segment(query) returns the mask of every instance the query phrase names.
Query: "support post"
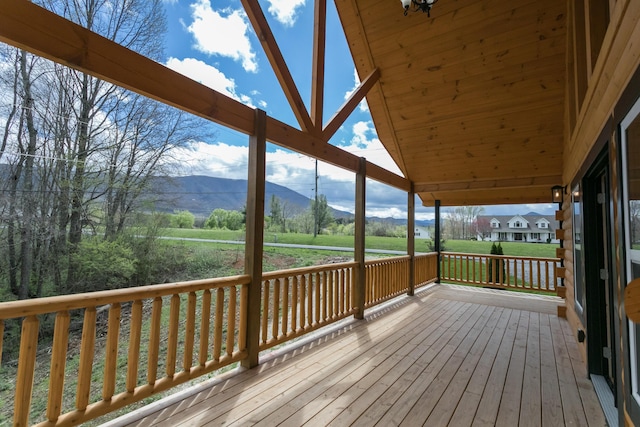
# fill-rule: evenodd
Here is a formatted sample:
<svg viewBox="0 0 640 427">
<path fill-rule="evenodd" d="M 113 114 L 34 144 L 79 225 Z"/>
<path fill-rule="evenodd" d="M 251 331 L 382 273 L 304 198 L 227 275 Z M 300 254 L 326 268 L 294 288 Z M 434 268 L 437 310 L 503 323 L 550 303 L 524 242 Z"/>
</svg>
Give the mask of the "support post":
<svg viewBox="0 0 640 427">
<path fill-rule="evenodd" d="M 564 215 L 563 206 L 563 202 L 559 202 L 558 207 L 558 211 L 556 211 L 556 218 L 559 212 L 562 219 L 558 220 L 560 230 L 563 230 L 563 221 Z M 564 250 L 564 239 L 559 239 L 559 248 Z M 565 277 L 563 273 L 561 280 L 560 286 L 563 287 L 565 286 Z M 560 267 L 564 267 L 564 262 L 565 254 L 560 258 Z M 566 187 L 564 187 L 562 191 L 563 191 L 563 201 L 564 199 L 564 193 Z M 565 292 L 564 288 L 561 292 Z M 556 285 L 555 281 L 553 285 Z"/>
<path fill-rule="evenodd" d="M 435 240 L 434 244 L 437 255 L 437 280 L 439 284 L 441 277 L 441 234 L 440 219 L 441 221 L 440 214 L 440 200 L 435 200 Z"/>
<path fill-rule="evenodd" d="M 355 314 L 355 319 L 364 319 L 366 281 L 365 260 L 365 216 L 366 194 L 366 158 L 360 158 L 358 170 L 356 177 L 355 212 L 355 224 L 354 261 L 358 263 L 358 267 L 355 276 L 354 305 L 357 310 Z"/>
<path fill-rule="evenodd" d="M 410 257 L 409 274 L 408 280 L 409 280 L 407 295 L 413 296 L 415 291 L 415 194 L 413 190 L 413 182 L 411 185 L 411 189 L 408 193 L 407 220 L 407 253 Z"/>
<path fill-rule="evenodd" d="M 240 362 L 243 367 L 252 368 L 258 365 L 258 360 L 260 333 L 260 313 L 262 278 L 262 269 L 264 226 L 265 182 L 266 156 L 266 111 L 255 109 L 255 115 L 254 134 L 250 136 L 248 158 L 248 177 L 246 215 L 245 268 L 245 274 L 251 275 L 251 282 L 248 289 L 247 308 L 245 315 L 247 316 L 246 341 L 248 356 Z"/>
</svg>

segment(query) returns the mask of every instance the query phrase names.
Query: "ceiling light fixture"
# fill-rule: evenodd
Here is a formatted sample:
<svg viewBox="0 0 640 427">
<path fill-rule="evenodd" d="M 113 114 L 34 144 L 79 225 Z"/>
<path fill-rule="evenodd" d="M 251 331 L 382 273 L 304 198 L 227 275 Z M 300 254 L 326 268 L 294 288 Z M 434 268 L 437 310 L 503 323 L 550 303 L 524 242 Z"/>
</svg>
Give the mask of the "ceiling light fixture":
<svg viewBox="0 0 640 427">
<path fill-rule="evenodd" d="M 404 15 L 407 16 L 410 6 L 413 4 L 415 12 L 420 11 L 427 13 L 428 17 L 430 17 L 430 11 L 432 7 L 438 0 L 400 0 L 404 9 Z"/>
</svg>

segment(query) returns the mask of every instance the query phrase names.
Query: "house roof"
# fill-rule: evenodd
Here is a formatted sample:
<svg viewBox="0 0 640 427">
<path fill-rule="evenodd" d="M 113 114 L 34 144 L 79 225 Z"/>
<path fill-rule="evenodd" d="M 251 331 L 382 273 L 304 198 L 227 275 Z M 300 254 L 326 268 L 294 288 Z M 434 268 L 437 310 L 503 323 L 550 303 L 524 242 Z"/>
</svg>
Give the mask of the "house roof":
<svg viewBox="0 0 640 427">
<path fill-rule="evenodd" d="M 366 98 L 380 139 L 426 206 L 440 200 L 442 206 L 549 202 L 551 186 L 561 183 L 565 86 L 566 2 L 554 0 L 512 0 L 508 1 L 442 0 L 434 5 L 430 15 L 410 12 L 404 17 L 400 2 L 388 0 L 337 0 L 336 4 L 360 78 L 364 79 L 377 69 L 381 72 L 378 83 Z"/>
<path fill-rule="evenodd" d="M 485 219 L 488 221 L 498 220 L 501 225 L 497 228 L 492 228 L 491 231 L 511 231 L 509 232 L 526 230 L 534 232 L 554 232 L 559 225 L 558 222 L 553 215 L 530 215 L 478 215 L 477 219 Z M 510 228 L 508 224 L 513 218 L 521 218 L 527 222 L 528 224 L 526 228 Z M 539 228 L 538 225 L 541 222 L 545 222 L 549 224 L 548 228 Z"/>
</svg>

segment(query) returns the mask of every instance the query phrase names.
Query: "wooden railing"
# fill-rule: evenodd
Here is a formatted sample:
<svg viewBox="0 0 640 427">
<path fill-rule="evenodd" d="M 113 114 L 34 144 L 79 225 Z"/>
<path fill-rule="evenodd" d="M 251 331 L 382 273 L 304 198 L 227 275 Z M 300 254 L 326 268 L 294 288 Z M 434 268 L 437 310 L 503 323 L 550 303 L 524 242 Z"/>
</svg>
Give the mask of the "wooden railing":
<svg viewBox="0 0 640 427">
<path fill-rule="evenodd" d="M 26 426 L 30 420 L 41 426 L 78 425 L 248 357 L 246 342 L 248 289 L 251 279 L 247 274 L 233 277 L 158 285 L 12 302 L 0 303 L 0 361 L 3 347 L 19 347 L 19 356 L 3 365 L 2 375 L 15 377 L 2 382 L 15 385 L 14 426 Z M 355 314 L 355 279 L 358 265 L 355 261 L 266 273 L 262 277 L 259 350 L 264 350 Z M 370 307 L 408 291 L 411 263 L 409 255 L 365 262 L 365 306 Z M 436 281 L 437 254 L 415 256 L 414 285 L 419 286 Z M 48 388 L 47 407 L 31 408 L 36 366 L 49 366 L 49 379 L 36 378 L 35 389 Z M 41 338 L 51 334 L 46 329 L 53 331 L 53 340 Z"/>
<path fill-rule="evenodd" d="M 437 274 L 438 258 L 438 253 L 432 253 L 416 255 L 414 258 L 414 286 L 417 288 L 434 282 L 438 280 Z"/>
<path fill-rule="evenodd" d="M 409 272 L 411 256 L 401 256 L 367 261 L 365 263 L 366 278 L 365 291 L 365 308 L 371 307 L 408 291 L 409 287 Z"/>
<path fill-rule="evenodd" d="M 523 257 L 441 252 L 441 281 L 494 287 L 500 288 L 556 293 L 556 268 L 559 264 L 560 259 L 554 258 Z"/>
<path fill-rule="evenodd" d="M 31 418 L 42 426 L 75 425 L 113 411 L 154 394 L 215 370 L 246 357 L 246 299 L 250 276 L 236 276 L 226 278 L 158 285 L 13 302 L 0 304 L 0 333 L 11 318 L 15 322 L 21 321 L 20 348 L 15 381 L 14 426 L 28 426 L 36 363 L 50 365 L 46 412 L 34 410 Z M 54 317 L 53 342 L 38 342 L 41 323 L 49 321 Z M 96 347 L 96 335 L 106 336 L 105 346 Z M 69 331 L 80 327 L 83 335 L 79 341 Z M 79 361 L 69 367 L 67 360 Z"/>
<path fill-rule="evenodd" d="M 354 313 L 352 297 L 353 293 L 354 272 L 358 265 L 356 262 L 350 262 L 272 272 L 263 274 L 262 283 L 261 328 L 260 350 L 264 350 L 292 339 L 342 319 Z"/>
</svg>

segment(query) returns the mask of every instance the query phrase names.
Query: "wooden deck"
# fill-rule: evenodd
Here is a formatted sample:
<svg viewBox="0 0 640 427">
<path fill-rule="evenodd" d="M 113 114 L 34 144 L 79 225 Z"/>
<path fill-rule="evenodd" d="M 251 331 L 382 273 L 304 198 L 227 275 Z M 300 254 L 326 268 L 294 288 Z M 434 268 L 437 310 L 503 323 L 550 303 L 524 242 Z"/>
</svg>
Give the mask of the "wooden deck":
<svg viewBox="0 0 640 427">
<path fill-rule="evenodd" d="M 412 297 L 403 297 L 384 307 L 370 312 L 364 321 L 351 321 L 328 333 L 263 358 L 260 366 L 252 370 L 238 371 L 187 392 L 162 404 L 157 403 L 111 423 L 120 426 L 244 425 L 379 426 L 399 425 L 456 426 L 605 426 L 606 422 L 567 322 L 555 315 L 558 300 L 550 297 L 524 296 L 513 293 L 444 285 L 437 285 Z"/>
</svg>

